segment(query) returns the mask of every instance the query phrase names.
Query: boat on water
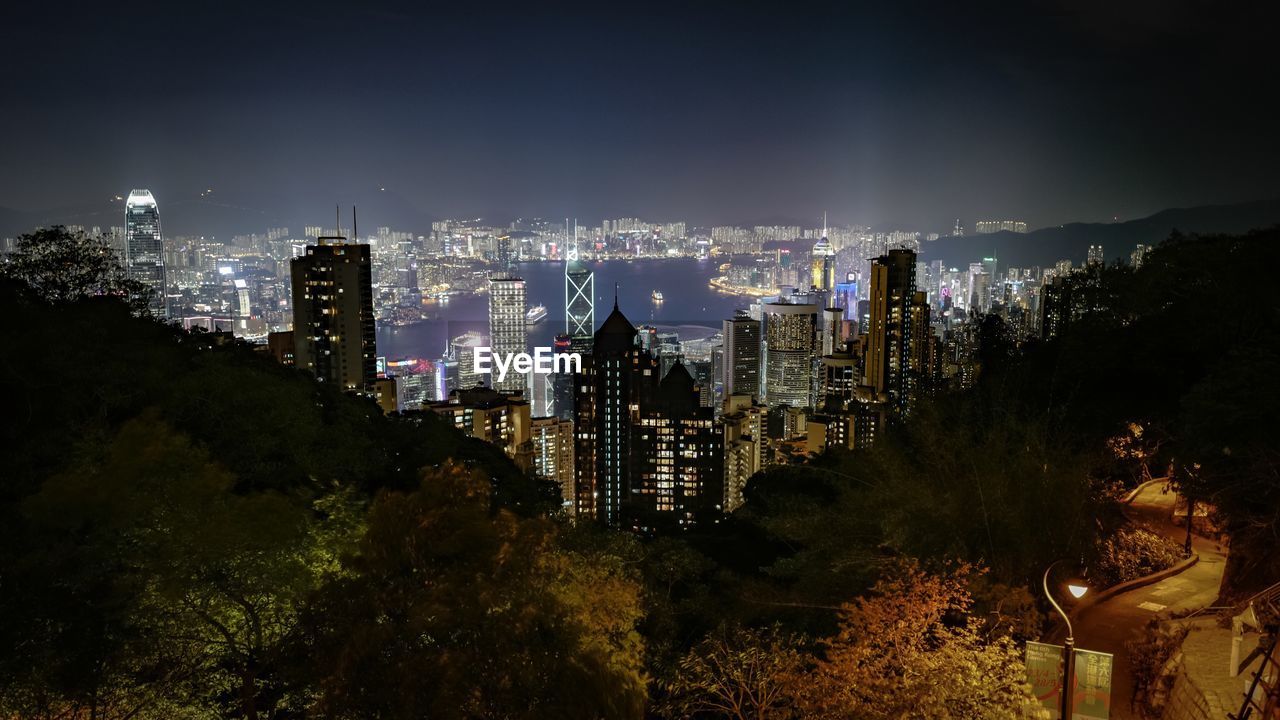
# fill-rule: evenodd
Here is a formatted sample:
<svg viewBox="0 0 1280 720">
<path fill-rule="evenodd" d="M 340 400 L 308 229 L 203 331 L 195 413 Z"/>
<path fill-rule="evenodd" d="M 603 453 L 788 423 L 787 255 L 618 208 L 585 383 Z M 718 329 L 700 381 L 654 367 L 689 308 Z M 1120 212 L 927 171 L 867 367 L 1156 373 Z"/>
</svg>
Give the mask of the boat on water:
<svg viewBox="0 0 1280 720">
<path fill-rule="evenodd" d="M 526 313 L 526 322 L 529 324 L 535 324 L 544 320 L 545 320 L 548 314 L 546 307 L 543 305 L 539 305 L 528 309 Z"/>
<path fill-rule="evenodd" d="M 664 300 L 663 293 L 658 290 L 653 290 L 651 296 L 652 301 L 655 303 L 662 303 Z"/>
</svg>

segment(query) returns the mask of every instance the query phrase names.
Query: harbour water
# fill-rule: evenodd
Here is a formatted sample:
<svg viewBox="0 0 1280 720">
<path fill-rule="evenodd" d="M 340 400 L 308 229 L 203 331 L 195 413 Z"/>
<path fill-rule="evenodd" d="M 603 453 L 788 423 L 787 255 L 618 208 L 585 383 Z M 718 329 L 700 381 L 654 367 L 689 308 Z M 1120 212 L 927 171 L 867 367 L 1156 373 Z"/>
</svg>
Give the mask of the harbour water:
<svg viewBox="0 0 1280 720">
<path fill-rule="evenodd" d="M 685 258 L 666 259 L 611 260 L 588 263 L 595 273 L 595 320 L 597 327 L 612 310 L 616 285 L 619 307 L 631 322 L 678 330 L 682 340 L 705 337 L 720 328 L 722 320 L 732 317 L 735 309 L 745 309 L 752 300 L 723 294 L 709 287 L 708 281 L 716 274 L 717 261 Z M 487 335 L 488 295 L 451 296 L 448 302 L 435 305 L 429 311 L 430 319 L 404 326 L 379 325 L 377 335 L 378 353 L 392 360 L 407 358 L 437 358 L 445 353 L 449 339 L 473 329 Z M 518 264 L 517 273 L 527 281 L 527 306 L 546 305 L 547 319 L 529 327 L 529 346 L 551 346 L 553 337 L 565 331 L 565 304 L 564 265 L 560 262 L 533 262 Z M 654 302 L 654 290 L 662 294 L 663 302 Z"/>
</svg>

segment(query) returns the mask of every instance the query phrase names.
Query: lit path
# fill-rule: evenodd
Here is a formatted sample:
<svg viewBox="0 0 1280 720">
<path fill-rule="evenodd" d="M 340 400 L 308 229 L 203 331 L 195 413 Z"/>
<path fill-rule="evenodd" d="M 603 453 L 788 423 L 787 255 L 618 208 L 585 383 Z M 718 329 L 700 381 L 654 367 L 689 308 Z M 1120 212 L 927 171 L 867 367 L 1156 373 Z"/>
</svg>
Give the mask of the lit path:
<svg viewBox="0 0 1280 720">
<path fill-rule="evenodd" d="M 1111 719 L 1116 720 L 1140 720 L 1141 716 L 1130 707 L 1133 685 L 1125 643 L 1135 632 L 1144 630 L 1147 622 L 1160 612 L 1173 613 L 1207 607 L 1216 600 L 1225 566 L 1226 548 L 1197 535 L 1193 537 L 1193 547 L 1200 560 L 1189 569 L 1155 583 L 1114 596 L 1097 605 L 1084 609 L 1077 619 L 1073 619 L 1076 647 L 1111 653 L 1115 656 L 1113 674 Z M 1154 482 L 1142 488 L 1125 512 L 1132 521 L 1160 533 L 1182 545 L 1185 540 L 1186 528 L 1174 525 L 1170 519 L 1176 498 L 1174 491 L 1164 492 L 1165 482 Z"/>
</svg>

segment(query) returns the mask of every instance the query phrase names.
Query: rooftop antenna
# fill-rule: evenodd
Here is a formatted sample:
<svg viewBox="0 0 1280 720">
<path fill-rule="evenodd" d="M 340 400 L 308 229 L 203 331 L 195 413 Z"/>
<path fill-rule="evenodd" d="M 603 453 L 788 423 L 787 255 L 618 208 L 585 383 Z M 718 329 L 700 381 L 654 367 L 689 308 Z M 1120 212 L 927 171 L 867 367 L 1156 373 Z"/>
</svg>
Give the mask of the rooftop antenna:
<svg viewBox="0 0 1280 720">
<path fill-rule="evenodd" d="M 614 309 L 618 311 L 618 282 L 615 281 L 615 288 Z"/>
<path fill-rule="evenodd" d="M 827 238 L 828 232 L 827 213 L 828 212 L 824 211 L 823 227 L 822 236 L 823 238 Z"/>
<path fill-rule="evenodd" d="M 359 242 L 357 226 L 356 207 L 353 203 L 353 235 L 352 242 L 357 243 Z"/>
<path fill-rule="evenodd" d="M 335 223 L 336 221 L 335 236 L 337 237 L 341 237 L 340 212 L 340 206 L 335 204 Z"/>
</svg>

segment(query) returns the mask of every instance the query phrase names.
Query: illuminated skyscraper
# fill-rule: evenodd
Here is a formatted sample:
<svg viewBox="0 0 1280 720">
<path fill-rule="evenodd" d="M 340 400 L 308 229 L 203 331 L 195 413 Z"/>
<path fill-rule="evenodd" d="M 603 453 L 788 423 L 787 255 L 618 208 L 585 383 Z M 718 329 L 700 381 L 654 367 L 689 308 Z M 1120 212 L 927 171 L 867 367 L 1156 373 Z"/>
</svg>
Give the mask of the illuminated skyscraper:
<svg viewBox="0 0 1280 720">
<path fill-rule="evenodd" d="M 630 490 L 634 464 L 632 457 L 632 429 L 640 407 L 650 401 L 657 386 L 658 364 L 655 358 L 638 344 L 636 327 L 621 313 L 616 303 L 613 310 L 594 335 L 591 355 L 583 357 L 582 373 L 575 375 L 574 400 L 575 458 L 575 498 L 577 515 L 611 526 L 619 526 L 622 521 L 622 506 Z"/>
<path fill-rule="evenodd" d="M 567 261 L 565 268 L 566 332 L 570 338 L 574 352 L 589 352 L 594 329 L 594 271 L 576 259 L 576 251 L 572 253 L 575 258 Z"/>
<path fill-rule="evenodd" d="M 347 243 L 344 237 L 320 237 L 317 245 L 307 245 L 305 254 L 290 261 L 294 314 L 295 361 L 297 366 L 309 370 L 321 381 L 332 383 L 346 391 L 371 392 L 376 378 L 376 337 L 373 311 L 370 248 L 365 244 Z"/>
<path fill-rule="evenodd" d="M 723 321 L 724 358 L 723 363 L 723 395 L 727 397 L 736 394 L 742 394 L 756 398 L 760 398 L 761 336 L 761 322 L 753 319 L 744 314 L 738 314 L 733 319 Z"/>
<path fill-rule="evenodd" d="M 914 389 L 911 372 L 911 335 L 912 325 L 911 306 L 915 296 L 915 254 L 912 250 L 896 249 L 873 260 L 871 266 L 870 305 L 867 350 L 865 359 L 863 384 L 871 388 L 877 398 L 886 396 L 892 408 L 905 414 Z"/>
<path fill-rule="evenodd" d="M 527 305 L 525 280 L 513 277 L 492 278 L 489 283 L 489 317 L 491 350 L 495 355 L 507 356 L 527 352 Z M 495 374 L 491 376 L 491 386 L 496 390 L 507 392 L 522 392 L 528 397 L 528 376 L 509 371 L 500 382 Z"/>
<path fill-rule="evenodd" d="M 554 483 L 560 488 L 563 506 L 571 515 L 574 510 L 574 454 L 573 423 L 569 420 L 564 420 L 554 417 L 537 417 L 532 419 L 532 435 L 534 471 L 540 477 Z"/>
<path fill-rule="evenodd" d="M 640 407 L 635 423 L 632 452 L 635 464 L 630 491 L 624 499 L 626 513 L 633 529 L 652 530 L 664 527 L 688 527 L 704 514 L 716 514 L 724 508 L 724 472 L 723 433 L 715 424 L 713 408 L 701 406 L 699 387 L 682 362 L 677 362 L 661 381 L 653 401 Z"/>
<path fill-rule="evenodd" d="M 166 279 L 162 235 L 157 203 L 148 189 L 133 189 L 128 197 L 126 204 L 125 268 L 129 277 L 144 284 L 150 289 L 149 307 L 153 315 L 162 319 L 167 318 Z"/>
<path fill-rule="evenodd" d="M 1090 245 L 1088 251 L 1086 265 L 1103 265 L 1105 260 L 1103 246 L 1099 244 L 1100 245 Z"/>
<path fill-rule="evenodd" d="M 765 398 L 769 406 L 783 404 L 795 407 L 808 407 L 811 402 L 813 367 L 816 355 L 818 313 L 816 305 L 801 304 L 769 303 L 763 306 L 765 346 Z"/>
<path fill-rule="evenodd" d="M 835 286 L 835 253 L 824 231 L 824 235 L 814 244 L 811 255 L 811 285 L 816 288 L 824 290 L 833 290 Z"/>
</svg>

